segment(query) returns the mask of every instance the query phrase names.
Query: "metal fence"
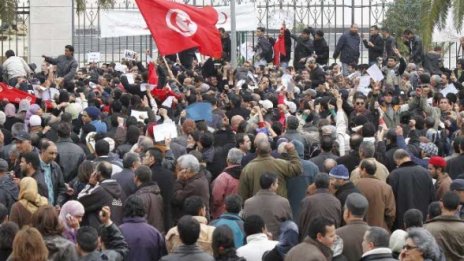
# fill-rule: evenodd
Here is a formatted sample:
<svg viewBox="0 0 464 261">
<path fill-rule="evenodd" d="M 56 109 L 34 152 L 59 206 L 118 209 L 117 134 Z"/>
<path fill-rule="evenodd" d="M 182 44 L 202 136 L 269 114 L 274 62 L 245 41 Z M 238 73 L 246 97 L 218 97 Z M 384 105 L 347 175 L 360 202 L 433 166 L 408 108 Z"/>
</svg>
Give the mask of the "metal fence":
<svg viewBox="0 0 464 261">
<path fill-rule="evenodd" d="M 17 56 L 21 56 L 23 58 L 28 62 L 29 52 L 29 17 L 30 11 L 29 0 L 15 1 L 13 20 L 9 21 L 1 20 L 3 18 L 0 17 L 1 22 L 0 27 L 0 63 L 2 63 L 5 59 L 4 55 L 7 50 L 13 50 Z"/>
<path fill-rule="evenodd" d="M 260 26 L 270 29 L 270 23 L 281 17 L 290 17 L 293 22 L 291 28 L 292 32 L 297 33 L 307 26 L 323 30 L 332 54 L 339 37 L 355 22 L 360 26 L 360 33 L 368 37 L 368 28 L 372 25 L 378 25 L 383 21 L 389 4 L 395 0 L 235 0 L 237 4 L 254 3 L 257 10 L 257 18 Z M 124 49 L 131 49 L 141 54 L 141 59 L 145 59 L 145 50 L 152 50 L 156 48 L 151 36 L 138 36 L 110 38 L 99 38 L 100 30 L 99 26 L 100 18 L 100 9 L 96 0 L 86 0 L 85 11 L 78 13 L 74 9 L 73 44 L 75 48 L 75 55 L 81 65 L 85 63 L 85 54 L 89 52 L 101 52 L 101 62 L 121 61 Z M 216 6 L 229 6 L 229 0 L 175 0 L 197 6 L 211 5 Z M 240 32 L 237 37 L 239 45 L 247 42 L 254 46 L 255 36 L 254 32 Z M 115 0 L 114 9 L 137 9 L 134 0 Z M 445 64 L 450 66 L 455 62 L 457 46 L 451 46 L 445 54 Z M 361 62 L 367 62 L 367 51 L 361 43 Z M 268 34 L 276 36 L 277 30 L 269 29 Z"/>
</svg>

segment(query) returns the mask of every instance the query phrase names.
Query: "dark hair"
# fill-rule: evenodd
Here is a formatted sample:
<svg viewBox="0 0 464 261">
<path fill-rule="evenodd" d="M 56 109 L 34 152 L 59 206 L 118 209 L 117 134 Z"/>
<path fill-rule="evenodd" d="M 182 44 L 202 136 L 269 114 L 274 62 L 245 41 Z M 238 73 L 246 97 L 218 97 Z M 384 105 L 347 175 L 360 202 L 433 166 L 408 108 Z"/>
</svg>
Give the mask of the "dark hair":
<svg viewBox="0 0 464 261">
<path fill-rule="evenodd" d="M 98 233 L 96 229 L 90 226 L 83 226 L 78 229 L 76 236 L 76 242 L 79 247 L 85 252 L 88 253 L 92 252 L 97 249 L 98 245 Z"/>
<path fill-rule="evenodd" d="M 441 205 L 439 201 L 433 201 L 435 202 L 431 202 L 428 207 L 428 219 L 431 219 L 435 217 L 440 216 L 442 212 L 441 211 Z"/>
<path fill-rule="evenodd" d="M 74 53 L 74 47 L 71 45 L 66 45 L 65 48 L 66 50 L 67 48 L 70 52 Z"/>
<path fill-rule="evenodd" d="M 263 27 L 257 27 L 257 30 L 263 32 L 264 33 L 265 32 L 265 28 Z"/>
<path fill-rule="evenodd" d="M 412 30 L 410 29 L 406 29 L 403 31 L 403 35 L 406 35 L 413 34 Z"/>
<path fill-rule="evenodd" d="M 141 183 L 145 184 L 151 181 L 152 179 L 152 173 L 150 168 L 146 166 L 142 165 L 135 170 L 134 174 L 138 179 Z"/>
<path fill-rule="evenodd" d="M 199 141 L 202 147 L 205 148 L 209 148 L 213 145 L 214 141 L 214 137 L 212 133 L 206 132 L 207 133 L 203 133 L 200 137 L 200 139 Z"/>
<path fill-rule="evenodd" d="M 368 174 L 373 176 L 374 175 L 375 175 L 376 170 L 377 170 L 375 162 L 374 162 L 371 160 L 365 159 L 361 161 L 360 165 L 360 169 L 364 169 L 367 173 Z"/>
<path fill-rule="evenodd" d="M 403 217 L 405 229 L 413 227 L 422 227 L 423 225 L 423 215 L 421 211 L 417 209 L 410 209 L 405 212 Z"/>
<path fill-rule="evenodd" d="M 237 133 L 236 136 L 236 147 L 239 148 L 240 144 L 243 144 L 244 142 L 245 135 L 246 136 L 248 136 L 248 134 L 244 133 Z"/>
<path fill-rule="evenodd" d="M 67 122 L 62 121 L 58 124 L 57 133 L 59 138 L 69 138 L 71 134 L 71 124 L 67 123 Z"/>
<path fill-rule="evenodd" d="M 162 161 L 164 157 L 163 153 L 160 149 L 153 147 L 148 149 L 147 149 L 146 153 L 149 153 L 151 157 L 154 157 L 155 161 L 156 164 L 160 164 Z"/>
<path fill-rule="evenodd" d="M 460 204 L 460 198 L 458 194 L 454 191 L 449 191 L 445 193 L 442 198 L 443 207 L 448 210 L 457 210 Z"/>
<path fill-rule="evenodd" d="M 377 30 L 379 30 L 378 26 L 376 25 L 372 25 L 370 28 Z"/>
<path fill-rule="evenodd" d="M 123 167 L 128 169 L 132 167 L 134 163 L 140 161 L 140 158 L 138 154 L 137 153 L 129 152 L 125 154 L 123 158 Z"/>
<path fill-rule="evenodd" d="M 240 195 L 236 194 L 233 194 L 226 196 L 224 203 L 225 204 L 225 208 L 227 212 L 237 214 L 241 211 L 242 205 L 242 199 Z"/>
<path fill-rule="evenodd" d="M 96 171 L 100 172 L 100 175 L 105 179 L 110 179 L 112 174 L 112 167 L 111 163 L 104 161 L 103 161 L 99 163 L 96 168 Z"/>
<path fill-rule="evenodd" d="M 16 234 L 19 230 L 19 228 L 17 224 L 13 222 L 10 221 L 0 225 L 0 249 L 5 250 L 11 250 L 13 245 L 13 241 Z"/>
<path fill-rule="evenodd" d="M 313 239 L 315 240 L 317 239 L 317 235 L 320 234 L 324 237 L 327 231 L 327 226 L 334 226 L 335 222 L 331 219 L 321 216 L 317 216 L 309 223 L 309 227 L 308 236 Z"/>
<path fill-rule="evenodd" d="M 7 207 L 2 203 L 0 203 L 0 222 L 3 222 L 8 215 L 9 213 Z"/>
<path fill-rule="evenodd" d="M 127 132 L 126 139 L 128 143 L 132 145 L 136 144 L 140 135 L 140 129 L 136 126 L 132 125 L 127 127 Z"/>
<path fill-rule="evenodd" d="M 318 173 L 315 177 L 314 181 L 316 188 L 321 189 L 325 189 L 329 188 L 330 180 L 330 178 L 328 174 L 326 173 Z"/>
<path fill-rule="evenodd" d="M 15 56 L 15 54 L 13 50 L 7 50 L 5 53 L 6 58 L 11 58 L 9 57 Z"/>
<path fill-rule="evenodd" d="M 38 210 L 32 215 L 32 219 L 31 223 L 33 227 L 37 228 L 38 231 L 44 236 L 48 236 L 61 235 L 64 228 L 58 218 L 58 215 L 54 207 L 49 205 L 45 205 L 38 208 Z"/>
<path fill-rule="evenodd" d="M 331 151 L 333 147 L 333 141 L 331 137 L 329 136 L 322 136 L 320 143 L 321 149 L 326 152 Z"/>
<path fill-rule="evenodd" d="M 110 151 L 110 147 L 109 143 L 105 140 L 103 139 L 99 139 L 95 144 L 95 152 L 97 156 L 104 156 L 108 155 Z"/>
<path fill-rule="evenodd" d="M 325 36 L 324 35 L 324 32 L 321 30 L 317 30 L 315 34 L 321 37 Z"/>
<path fill-rule="evenodd" d="M 93 162 L 89 160 L 85 160 L 79 165 L 78 170 L 77 178 L 80 182 L 85 183 L 87 183 L 89 180 L 90 176 L 95 169 L 95 166 Z"/>
<path fill-rule="evenodd" d="M 195 195 L 189 197 L 184 201 L 183 208 L 184 214 L 187 215 L 198 216 L 200 211 L 205 205 L 201 198 L 202 197 L 196 196 Z"/>
<path fill-rule="evenodd" d="M 225 225 L 220 226 L 215 228 L 213 233 L 212 244 L 213 253 L 216 260 L 231 260 L 229 258 L 233 258 L 236 254 L 234 240 L 234 236 L 232 231 L 229 227 Z"/>
<path fill-rule="evenodd" d="M 38 170 L 40 167 L 40 159 L 38 154 L 34 152 L 29 152 L 21 154 L 21 158 L 25 158 L 23 159 L 27 162 L 25 163 L 30 163 L 35 170 Z"/>
<path fill-rule="evenodd" d="M 251 215 L 247 217 L 246 217 L 244 221 L 244 229 L 245 233 L 247 236 L 255 234 L 262 233 L 265 226 L 264 220 L 259 216 L 257 215 Z"/>
<path fill-rule="evenodd" d="M 275 174 L 266 172 L 262 174 L 259 180 L 259 182 L 261 189 L 268 189 L 276 182 L 277 178 L 277 177 Z"/>
<path fill-rule="evenodd" d="M 192 245 L 196 243 L 199 237 L 200 231 L 200 225 L 198 221 L 191 216 L 189 215 L 185 215 L 179 219 L 177 226 L 177 231 L 178 229 L 179 236 L 183 244 L 188 245 Z"/>
<path fill-rule="evenodd" d="M 136 196 L 137 195 L 130 195 L 125 202 L 124 207 L 124 216 L 125 218 L 134 217 L 144 217 L 146 213 L 145 211 L 143 202 L 141 198 Z"/>
<path fill-rule="evenodd" d="M 366 231 L 366 241 L 372 243 L 376 247 L 374 248 L 379 248 L 383 247 L 388 248 L 389 246 L 389 240 L 390 236 L 388 230 L 387 232 L 384 228 L 373 226 Z"/>
</svg>

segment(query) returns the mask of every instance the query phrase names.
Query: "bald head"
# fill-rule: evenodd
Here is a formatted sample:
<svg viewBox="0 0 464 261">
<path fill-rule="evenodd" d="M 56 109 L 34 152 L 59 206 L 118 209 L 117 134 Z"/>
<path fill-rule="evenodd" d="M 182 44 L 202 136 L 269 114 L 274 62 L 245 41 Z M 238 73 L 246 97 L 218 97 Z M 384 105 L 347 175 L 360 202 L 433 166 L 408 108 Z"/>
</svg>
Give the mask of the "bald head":
<svg viewBox="0 0 464 261">
<path fill-rule="evenodd" d="M 231 126 L 233 130 L 237 130 L 238 127 L 241 122 L 245 120 L 244 119 L 243 117 L 239 115 L 236 115 L 231 118 Z"/>
<path fill-rule="evenodd" d="M 257 146 L 259 142 L 263 141 L 267 141 L 268 140 L 268 136 L 265 134 L 261 132 L 262 133 L 258 133 L 255 138 L 254 143 L 255 147 L 259 147 Z"/>
<path fill-rule="evenodd" d="M 329 158 L 327 159 L 323 162 L 323 165 L 326 172 L 331 172 L 329 171 L 337 165 L 337 162 L 333 159 Z"/>
<path fill-rule="evenodd" d="M 270 154 L 271 152 L 271 147 L 270 143 L 266 140 L 260 140 L 256 145 L 257 154 L 260 156 L 266 156 Z"/>
</svg>

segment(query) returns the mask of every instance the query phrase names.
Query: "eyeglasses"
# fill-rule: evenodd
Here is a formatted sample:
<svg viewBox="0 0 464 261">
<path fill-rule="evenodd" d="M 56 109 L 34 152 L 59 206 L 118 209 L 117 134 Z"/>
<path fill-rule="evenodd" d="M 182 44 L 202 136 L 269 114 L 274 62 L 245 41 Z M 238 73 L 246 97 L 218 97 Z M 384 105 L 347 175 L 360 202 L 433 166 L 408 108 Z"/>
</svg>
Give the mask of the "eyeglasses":
<svg viewBox="0 0 464 261">
<path fill-rule="evenodd" d="M 413 249 L 417 249 L 419 247 L 415 246 L 405 245 L 404 244 L 403 249 L 408 251 Z"/>
</svg>

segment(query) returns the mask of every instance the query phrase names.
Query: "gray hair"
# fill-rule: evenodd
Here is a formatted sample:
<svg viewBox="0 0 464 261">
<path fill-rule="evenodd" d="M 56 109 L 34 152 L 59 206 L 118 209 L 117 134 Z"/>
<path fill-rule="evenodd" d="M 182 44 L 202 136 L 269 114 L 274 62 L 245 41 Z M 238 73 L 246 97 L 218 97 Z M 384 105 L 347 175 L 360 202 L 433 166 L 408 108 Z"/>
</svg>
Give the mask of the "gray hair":
<svg viewBox="0 0 464 261">
<path fill-rule="evenodd" d="M 375 151 L 375 145 L 373 142 L 367 141 L 362 141 L 359 147 L 359 152 L 362 154 L 363 158 L 370 158 L 374 157 Z"/>
<path fill-rule="evenodd" d="M 414 242 L 416 246 L 423 255 L 424 259 L 436 260 L 440 260 L 441 252 L 439 247 L 435 239 L 431 233 L 425 229 L 415 227 L 417 228 L 410 228 L 406 238 L 410 238 Z"/>
<path fill-rule="evenodd" d="M 228 153 L 227 157 L 227 161 L 230 163 L 240 165 L 243 157 L 243 152 L 239 149 L 235 148 L 231 148 Z"/>
<path fill-rule="evenodd" d="M 441 81 L 441 77 L 438 75 L 432 75 L 430 81 L 432 81 L 432 80 L 436 83 L 440 83 Z"/>
<path fill-rule="evenodd" d="M 188 169 L 194 173 L 198 173 L 200 170 L 200 164 L 197 158 L 194 156 L 190 154 L 185 154 L 178 158 L 177 161 L 178 166 L 182 169 Z"/>
<path fill-rule="evenodd" d="M 129 152 L 125 154 L 123 160 L 123 167 L 128 169 L 132 167 L 135 162 L 140 161 L 140 158 L 138 154 L 137 153 Z"/>
<path fill-rule="evenodd" d="M 365 233 L 365 237 L 367 242 L 373 243 L 373 244 L 375 248 L 379 248 L 383 247 L 388 248 L 389 246 L 389 240 L 390 236 L 388 231 L 383 228 L 374 226 L 371 226 Z"/>
<path fill-rule="evenodd" d="M 406 150 L 402 149 L 399 149 L 395 151 L 393 155 L 394 160 L 397 161 L 402 160 L 406 158 L 410 158 L 409 154 Z"/>
<path fill-rule="evenodd" d="M 364 217 L 367 211 L 369 204 L 367 199 L 362 194 L 354 192 L 354 193 L 349 194 L 346 199 L 345 205 L 345 209 L 347 209 L 353 216 L 360 217 Z"/>
<path fill-rule="evenodd" d="M 11 128 L 11 133 L 14 138 L 19 132 L 24 131 L 25 127 L 25 124 L 21 122 L 17 122 L 13 124 Z"/>
<path fill-rule="evenodd" d="M 139 141 L 138 146 L 139 147 L 141 152 L 146 152 L 147 149 L 153 147 L 154 145 L 153 140 L 148 137 L 144 137 Z"/>
</svg>

